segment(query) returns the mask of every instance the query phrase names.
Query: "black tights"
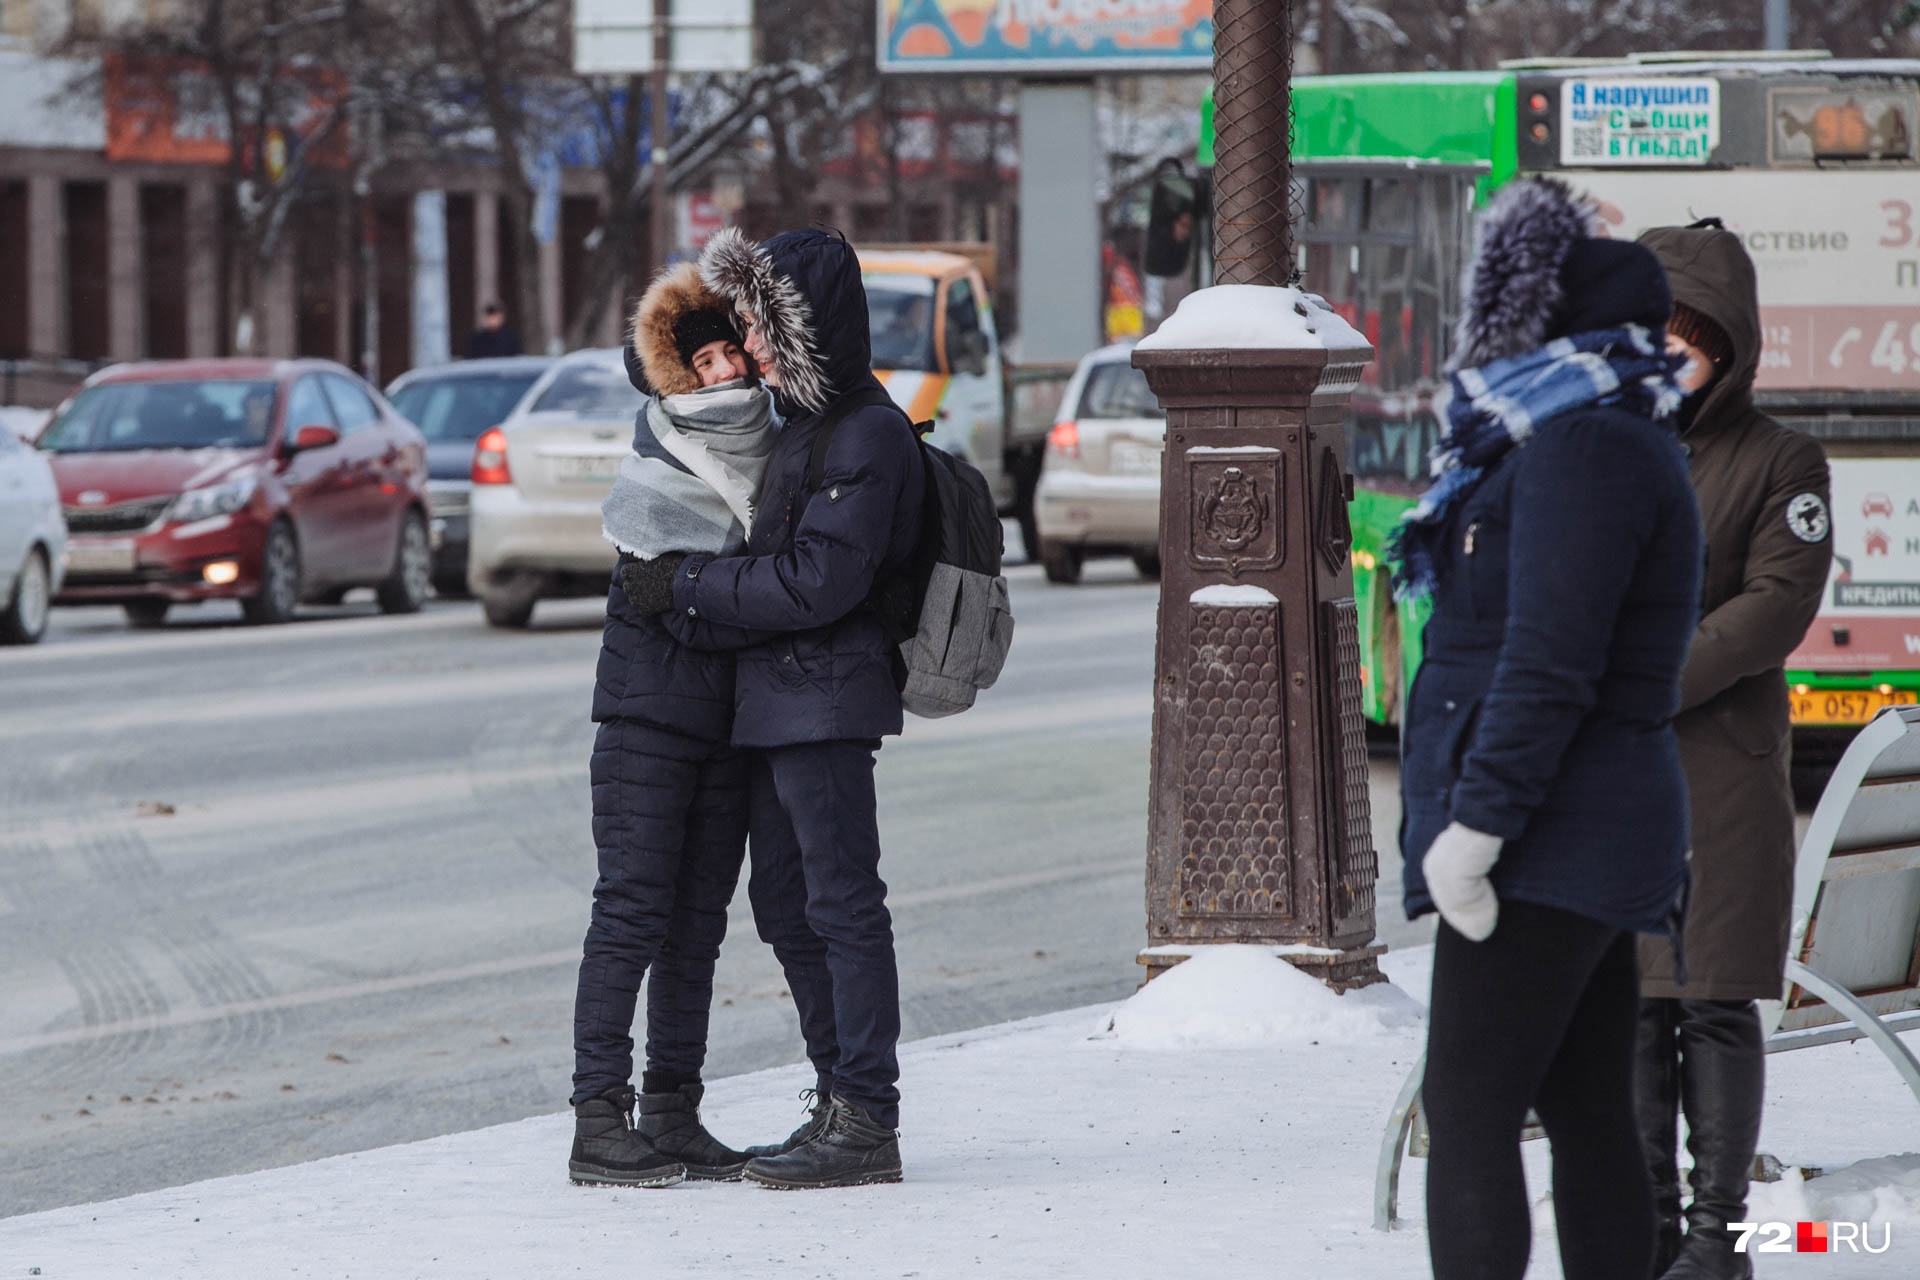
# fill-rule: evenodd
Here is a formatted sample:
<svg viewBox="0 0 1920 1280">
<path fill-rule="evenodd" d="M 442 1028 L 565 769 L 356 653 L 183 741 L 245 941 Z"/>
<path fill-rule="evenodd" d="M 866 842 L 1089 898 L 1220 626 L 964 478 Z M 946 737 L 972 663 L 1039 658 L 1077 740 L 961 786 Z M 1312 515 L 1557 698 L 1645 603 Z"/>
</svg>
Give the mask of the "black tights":
<svg viewBox="0 0 1920 1280">
<path fill-rule="evenodd" d="M 1563 1271 L 1568 1280 L 1643 1280 L 1652 1269 L 1654 1220 L 1646 1169 L 1638 1140 L 1633 1101 L 1633 1065 L 1638 989 L 1634 936 L 1570 912 L 1503 900 L 1497 929 L 1486 942 L 1473 943 L 1442 922 L 1437 937 L 1423 1103 L 1433 1135 L 1427 1185 L 1429 1244 L 1436 1280 L 1518 1280 L 1526 1272 L 1532 1229 L 1518 1139 L 1529 1107 L 1537 1111 L 1552 1144 L 1552 1185 Z"/>
</svg>

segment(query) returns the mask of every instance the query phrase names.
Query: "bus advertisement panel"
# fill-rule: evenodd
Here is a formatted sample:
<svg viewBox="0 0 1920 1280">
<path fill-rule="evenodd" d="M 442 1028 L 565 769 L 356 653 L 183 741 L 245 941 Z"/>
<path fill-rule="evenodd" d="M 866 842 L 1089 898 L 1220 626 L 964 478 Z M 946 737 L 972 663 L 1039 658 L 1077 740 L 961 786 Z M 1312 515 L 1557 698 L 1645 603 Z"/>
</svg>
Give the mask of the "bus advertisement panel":
<svg viewBox="0 0 1920 1280">
<path fill-rule="evenodd" d="M 1655 172 L 1567 172 L 1568 181 L 1596 198 L 1599 216 L 1613 236 L 1631 239 L 1650 227 L 1680 225 L 1713 215 L 1740 235 L 1754 261 L 1758 276 L 1765 344 L 1757 387 L 1765 391 L 1830 389 L 1920 392 L 1920 193 L 1910 170 L 1865 169 L 1817 173 L 1759 170 L 1679 174 Z"/>
</svg>

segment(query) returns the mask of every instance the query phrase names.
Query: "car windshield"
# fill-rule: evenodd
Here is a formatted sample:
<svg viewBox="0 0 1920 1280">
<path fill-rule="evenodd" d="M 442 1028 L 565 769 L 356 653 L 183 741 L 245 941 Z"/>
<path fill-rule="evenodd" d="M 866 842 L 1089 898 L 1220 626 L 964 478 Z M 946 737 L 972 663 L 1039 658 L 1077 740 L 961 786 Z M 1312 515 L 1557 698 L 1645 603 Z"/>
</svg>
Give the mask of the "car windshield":
<svg viewBox="0 0 1920 1280">
<path fill-rule="evenodd" d="M 1120 361 L 1104 361 L 1093 366 L 1089 371 L 1076 416 L 1081 419 L 1161 419 L 1165 416 L 1142 371 Z"/>
<path fill-rule="evenodd" d="M 595 363 L 577 363 L 562 367 L 533 405 L 533 411 L 547 413 L 571 413 L 584 417 L 630 418 L 642 407 L 643 399 L 622 370 Z"/>
<path fill-rule="evenodd" d="M 868 303 L 873 368 L 877 369 L 931 371 L 935 367 L 933 343 L 934 283 L 925 277 L 871 274 L 863 277 Z"/>
<path fill-rule="evenodd" d="M 211 380 L 107 383 L 84 389 L 42 435 L 38 446 L 51 452 L 68 453 L 262 446 L 268 440 L 274 416 L 276 388 L 272 381 Z"/>
<path fill-rule="evenodd" d="M 389 397 L 398 412 L 416 425 L 428 441 L 470 441 L 505 420 L 538 377 L 538 370 L 520 374 L 468 375 L 420 378 L 393 391 Z"/>
</svg>

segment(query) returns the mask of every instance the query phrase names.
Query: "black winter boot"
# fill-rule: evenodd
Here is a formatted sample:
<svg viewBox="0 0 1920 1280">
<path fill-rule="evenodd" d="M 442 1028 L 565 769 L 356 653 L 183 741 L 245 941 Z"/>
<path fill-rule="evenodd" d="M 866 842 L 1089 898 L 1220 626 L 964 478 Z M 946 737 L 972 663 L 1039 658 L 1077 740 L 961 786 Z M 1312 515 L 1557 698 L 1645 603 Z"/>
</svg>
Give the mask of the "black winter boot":
<svg viewBox="0 0 1920 1280">
<path fill-rule="evenodd" d="M 689 1179 L 730 1181 L 738 1178 L 750 1156 L 726 1146 L 705 1130 L 698 1110 L 705 1091 L 702 1084 L 685 1084 L 670 1092 L 640 1094 L 638 1132 L 658 1151 L 685 1164 Z"/>
<path fill-rule="evenodd" d="M 1752 1002 L 1680 1001 L 1681 1102 L 1689 1127 L 1688 1148 L 1694 1162 L 1689 1177 L 1694 1197 L 1685 1212 L 1689 1227 L 1678 1258 L 1663 1280 L 1749 1280 L 1753 1273 L 1748 1255 L 1736 1253 L 1728 1223 L 1745 1219 L 1749 1176 L 1756 1149 L 1764 1097 L 1764 1046 L 1756 1009 Z"/>
<path fill-rule="evenodd" d="M 827 1123 L 829 1090 L 822 1088 L 802 1090 L 798 1096 L 803 1101 L 808 1101 L 809 1109 L 807 1119 L 780 1143 L 750 1146 L 744 1153 L 749 1159 L 782 1155 L 821 1135 Z"/>
<path fill-rule="evenodd" d="M 745 1169 L 745 1178 L 775 1189 L 810 1189 L 844 1187 L 900 1182 L 903 1176 L 896 1132 L 877 1123 L 861 1108 L 834 1095 L 828 1102 L 823 1132 L 784 1154 L 753 1159 Z"/>
<path fill-rule="evenodd" d="M 575 1106 L 576 1132 L 569 1163 L 572 1182 L 582 1185 L 613 1185 L 652 1188 L 676 1185 L 687 1175 L 682 1162 L 655 1149 L 633 1126 L 634 1090 L 628 1086 L 619 1086 Z"/>
<path fill-rule="evenodd" d="M 1635 1103 L 1642 1148 L 1649 1175 L 1656 1216 L 1654 1277 L 1662 1276 L 1679 1255 L 1682 1234 L 1681 1191 L 1677 1159 L 1678 1087 L 1678 1048 L 1675 1025 L 1679 1002 L 1673 999 L 1651 998 L 1641 1000 L 1638 1023 L 1635 1071 Z"/>
</svg>

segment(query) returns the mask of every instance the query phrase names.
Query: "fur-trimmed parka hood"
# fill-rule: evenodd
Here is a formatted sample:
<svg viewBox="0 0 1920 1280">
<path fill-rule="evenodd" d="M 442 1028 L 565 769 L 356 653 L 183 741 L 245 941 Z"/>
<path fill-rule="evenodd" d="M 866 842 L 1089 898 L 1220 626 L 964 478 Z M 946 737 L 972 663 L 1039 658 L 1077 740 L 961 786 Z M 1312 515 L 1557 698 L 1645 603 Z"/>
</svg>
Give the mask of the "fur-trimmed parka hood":
<svg viewBox="0 0 1920 1280">
<path fill-rule="evenodd" d="M 1492 200 L 1476 223 L 1475 254 L 1466 274 L 1451 370 L 1474 368 L 1531 351 L 1558 337 L 1635 325 L 1654 331 L 1663 329 L 1672 303 L 1664 272 L 1653 253 L 1634 243 L 1594 237 L 1592 206 L 1556 179 L 1528 178 L 1511 183 Z"/>
<path fill-rule="evenodd" d="M 693 263 L 683 263 L 660 272 L 653 280 L 634 310 L 631 327 L 632 353 L 649 388 L 662 397 L 685 394 L 701 389 L 700 379 L 680 353 L 674 327 L 687 315 L 701 310 L 714 313 L 736 327 L 731 304 L 706 286 Z"/>
<path fill-rule="evenodd" d="M 754 316 L 777 366 L 779 385 L 775 390 L 784 410 L 817 413 L 836 399 L 873 382 L 867 301 L 855 251 L 843 237 L 813 230 L 784 232 L 757 246 L 736 228 L 726 228 L 710 239 L 698 262 L 703 283 L 737 308 Z"/>
</svg>

